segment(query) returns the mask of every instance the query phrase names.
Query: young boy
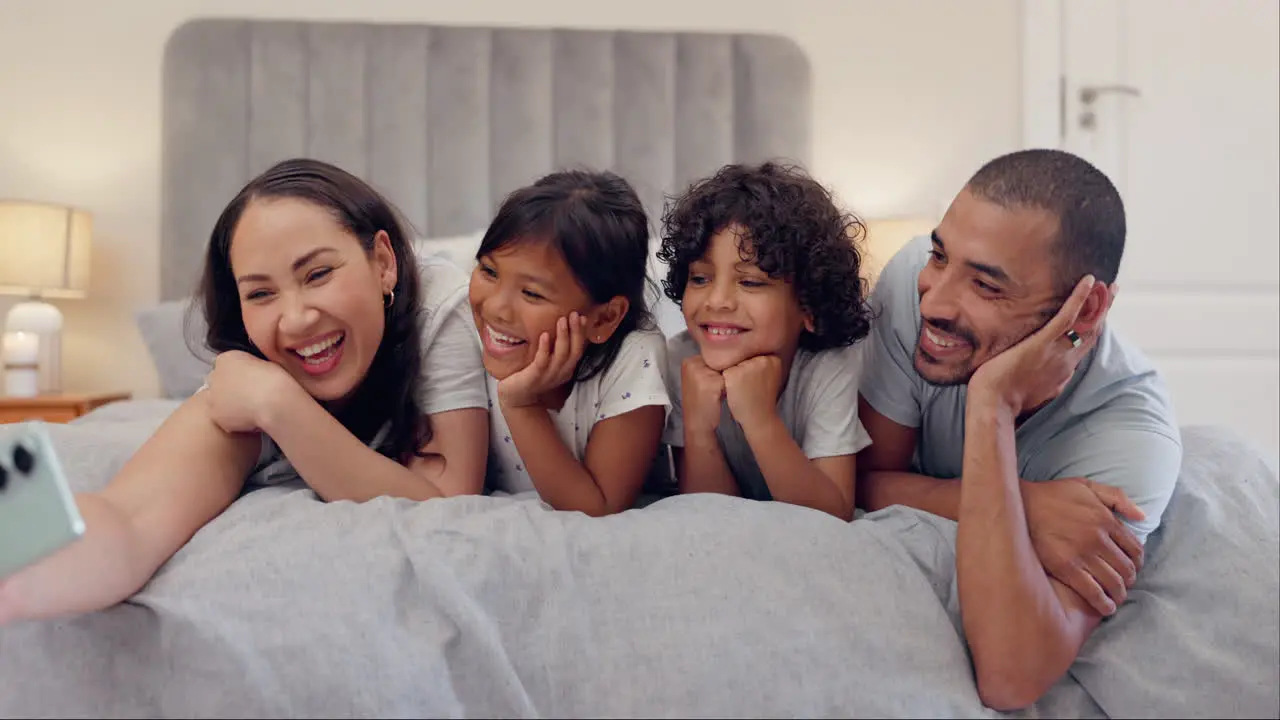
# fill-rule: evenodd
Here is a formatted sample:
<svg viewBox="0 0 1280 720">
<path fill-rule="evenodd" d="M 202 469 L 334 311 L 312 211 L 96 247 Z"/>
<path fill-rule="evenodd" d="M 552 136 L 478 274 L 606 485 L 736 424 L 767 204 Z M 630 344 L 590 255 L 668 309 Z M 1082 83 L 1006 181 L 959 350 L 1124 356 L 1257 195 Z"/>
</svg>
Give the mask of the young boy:
<svg viewBox="0 0 1280 720">
<path fill-rule="evenodd" d="M 681 307 L 688 328 L 668 341 L 673 407 L 663 439 L 672 447 L 680 493 L 716 492 L 760 500 L 777 500 L 818 509 L 848 521 L 854 516 L 855 454 L 871 442 L 858 417 L 859 353 L 853 344 L 869 334 L 870 318 L 859 273 L 860 259 L 856 245 L 866 230 L 859 220 L 840 211 L 826 190 L 800 170 L 768 163 L 760 166 L 731 165 L 695 185 L 666 213 L 660 259 L 669 265 L 663 292 Z"/>
</svg>

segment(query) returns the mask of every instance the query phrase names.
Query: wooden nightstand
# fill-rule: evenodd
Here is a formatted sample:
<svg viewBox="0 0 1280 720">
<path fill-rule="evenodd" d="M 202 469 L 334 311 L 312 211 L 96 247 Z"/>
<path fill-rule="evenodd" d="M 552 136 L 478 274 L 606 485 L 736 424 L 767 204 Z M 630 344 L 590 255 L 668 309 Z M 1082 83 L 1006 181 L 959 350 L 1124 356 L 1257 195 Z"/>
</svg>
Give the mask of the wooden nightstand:
<svg viewBox="0 0 1280 720">
<path fill-rule="evenodd" d="M 12 397 L 0 396 L 0 424 L 40 420 L 57 423 L 65 423 L 84 415 L 97 408 L 112 402 L 126 400 L 131 397 L 131 393 L 100 393 L 96 394 L 78 394 L 44 395 L 33 397 Z"/>
</svg>

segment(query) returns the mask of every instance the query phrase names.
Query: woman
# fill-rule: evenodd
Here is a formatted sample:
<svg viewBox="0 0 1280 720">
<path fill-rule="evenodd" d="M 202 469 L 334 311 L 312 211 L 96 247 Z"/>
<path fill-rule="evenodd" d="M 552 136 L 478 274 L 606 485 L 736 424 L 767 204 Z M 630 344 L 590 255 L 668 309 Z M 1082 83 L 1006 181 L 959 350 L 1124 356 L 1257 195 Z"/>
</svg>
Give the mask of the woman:
<svg viewBox="0 0 1280 720">
<path fill-rule="evenodd" d="M 483 366 L 465 298 L 466 276 L 452 266 L 427 260 L 420 266 L 391 206 L 363 181 L 335 167 L 310 159 L 280 162 L 247 185 L 224 210 L 212 232 L 199 293 L 208 327 L 206 342 L 217 355 L 205 387 L 181 405 L 100 492 L 76 495 L 87 529 L 80 541 L 0 582 L 0 623 L 96 611 L 131 597 L 199 529 L 231 504 L 245 486 L 300 478 L 324 500 L 364 501 L 383 495 L 421 500 L 482 492 L 488 441 L 487 393 Z M 423 309 L 423 283 L 444 301 Z"/>
</svg>

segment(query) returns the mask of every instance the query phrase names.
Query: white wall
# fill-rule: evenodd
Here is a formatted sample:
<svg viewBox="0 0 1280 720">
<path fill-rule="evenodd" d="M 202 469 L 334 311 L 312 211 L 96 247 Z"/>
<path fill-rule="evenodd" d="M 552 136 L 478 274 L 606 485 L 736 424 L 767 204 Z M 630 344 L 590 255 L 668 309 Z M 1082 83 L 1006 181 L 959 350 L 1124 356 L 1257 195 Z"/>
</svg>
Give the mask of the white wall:
<svg viewBox="0 0 1280 720">
<path fill-rule="evenodd" d="M 541 0 L 466 0 L 366 0 L 362 6 L 349 0 L 0 0 L 0 197 L 22 197 L 74 204 L 94 212 L 96 226 L 91 299 L 58 302 L 68 319 L 64 347 L 64 384 L 70 391 L 129 390 L 142 397 L 155 394 L 156 380 L 131 314 L 158 299 L 158 257 L 162 46 L 170 33 L 185 20 L 201 16 L 263 17 L 571 27 L 776 32 L 794 38 L 809 55 L 814 75 L 814 173 L 863 216 L 936 215 L 963 182 L 984 160 L 1018 146 L 1020 138 L 1019 10 L 1017 0 L 790 0 L 758 4 L 735 0 Z"/>
</svg>

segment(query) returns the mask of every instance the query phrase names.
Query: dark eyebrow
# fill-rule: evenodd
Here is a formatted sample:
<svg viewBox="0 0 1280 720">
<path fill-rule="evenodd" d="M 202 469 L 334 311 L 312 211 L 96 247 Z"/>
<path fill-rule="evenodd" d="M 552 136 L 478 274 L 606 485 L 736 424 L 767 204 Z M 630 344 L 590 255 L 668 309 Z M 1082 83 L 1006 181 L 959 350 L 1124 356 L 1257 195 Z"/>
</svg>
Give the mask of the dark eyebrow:
<svg viewBox="0 0 1280 720">
<path fill-rule="evenodd" d="M 1001 283 L 1012 284 L 1011 279 L 1005 271 L 997 266 L 970 260 L 966 260 L 965 264 L 972 269 L 976 271 L 984 274 Z M 935 229 L 931 234 L 931 239 L 934 245 L 941 249 L 946 247 Z"/>
<path fill-rule="evenodd" d="M 327 247 L 321 247 L 310 251 L 293 261 L 290 268 L 295 272 L 302 267 L 306 265 L 320 255 L 327 252 L 336 252 L 333 248 Z M 252 274 L 243 276 L 237 278 L 237 284 L 248 282 L 262 282 L 269 281 L 269 277 L 261 274 Z"/>
<path fill-rule="evenodd" d="M 517 276 L 522 280 L 542 287 L 545 289 L 554 289 L 555 285 L 553 281 L 547 277 L 532 274 L 525 272 L 527 273 L 521 273 Z"/>
</svg>

